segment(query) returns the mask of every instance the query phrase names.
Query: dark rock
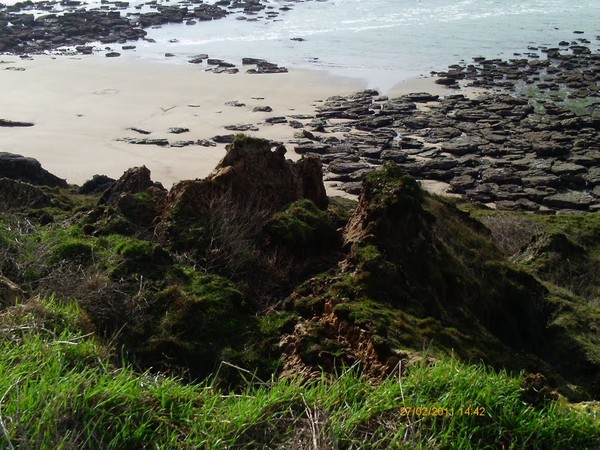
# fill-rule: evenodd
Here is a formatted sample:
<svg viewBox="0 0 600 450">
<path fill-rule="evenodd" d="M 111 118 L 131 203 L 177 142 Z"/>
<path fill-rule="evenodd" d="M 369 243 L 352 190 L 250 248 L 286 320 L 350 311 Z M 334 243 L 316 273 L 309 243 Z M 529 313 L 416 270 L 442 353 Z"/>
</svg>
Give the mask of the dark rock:
<svg viewBox="0 0 600 450">
<path fill-rule="evenodd" d="M 314 135 L 314 134 L 307 130 L 303 129 L 301 133 L 302 133 L 302 137 L 303 137 L 312 141 L 319 141 L 320 139 Z"/>
<path fill-rule="evenodd" d="M 420 93 L 411 93 L 403 96 L 403 98 L 407 100 L 412 102 L 423 103 L 429 102 L 436 101 L 439 99 L 439 95 L 433 95 L 428 93 L 422 92 L 418 92 Z"/>
<path fill-rule="evenodd" d="M 213 69 L 207 69 L 207 70 L 217 74 L 234 74 L 239 73 L 239 69 L 234 67 L 233 68 L 225 66 L 220 66 Z"/>
<path fill-rule="evenodd" d="M 551 142 L 532 142 L 532 147 L 535 152 L 538 156 L 550 157 L 554 157 L 567 155 L 570 151 L 569 147 Z"/>
<path fill-rule="evenodd" d="M 365 158 L 380 159 L 382 154 L 382 150 L 378 147 L 362 146 L 356 149 L 356 153 L 360 156 Z M 388 159 L 394 160 L 394 155 L 390 155 L 393 157 Z M 406 160 L 406 155 L 405 157 L 401 160 Z M 400 159 L 400 157 L 397 158 Z"/>
<path fill-rule="evenodd" d="M 253 112 L 272 112 L 272 108 L 269 106 L 257 106 L 253 108 Z"/>
<path fill-rule="evenodd" d="M 559 193 L 547 197 L 542 201 L 546 206 L 562 209 L 587 210 L 589 206 L 596 202 L 596 199 L 588 193 L 576 191 L 568 191 Z"/>
<path fill-rule="evenodd" d="M 134 127 L 133 127 L 128 128 L 128 129 L 144 135 L 148 135 L 152 133 L 151 132 L 146 130 Z"/>
<path fill-rule="evenodd" d="M 276 64 L 272 63 L 262 60 L 256 63 L 256 68 L 247 70 L 247 74 L 264 74 L 283 73 L 287 73 L 288 69 L 284 67 L 281 67 Z"/>
<path fill-rule="evenodd" d="M 442 77 L 438 77 L 440 78 L 436 78 L 434 82 L 438 84 L 450 87 L 454 86 L 458 86 L 458 83 L 456 79 L 452 78 Z"/>
<path fill-rule="evenodd" d="M 36 159 L 6 152 L 0 152 L 0 177 L 10 178 L 9 179 L 21 181 L 35 185 L 41 185 L 55 187 L 67 187 L 66 181 L 57 177 L 44 169 Z"/>
<path fill-rule="evenodd" d="M 278 117 L 272 117 L 265 119 L 265 123 L 272 124 L 276 124 L 287 123 L 287 119 L 285 117 L 281 116 L 276 116 Z"/>
<path fill-rule="evenodd" d="M 100 175 L 96 174 L 91 179 L 87 181 L 79 188 L 77 192 L 84 195 L 97 194 L 102 193 L 111 187 L 116 181 L 116 180 L 105 175 Z"/>
<path fill-rule="evenodd" d="M 466 190 L 465 194 L 470 200 L 485 203 L 491 202 L 495 200 L 498 192 L 498 185 L 491 183 L 489 184 L 481 184 L 472 189 Z"/>
<path fill-rule="evenodd" d="M 4 119 L 0 119 L 0 127 L 29 127 L 34 126 L 34 123 L 29 122 L 15 121 Z"/>
<path fill-rule="evenodd" d="M 380 158 L 381 160 L 386 161 L 402 162 L 406 160 L 407 160 L 407 156 L 404 152 L 397 150 L 390 149 L 386 149 L 386 150 L 381 151 Z"/>
<path fill-rule="evenodd" d="M 465 155 L 469 153 L 475 153 L 479 150 L 480 146 L 487 144 L 487 141 L 480 138 L 474 137 L 459 137 L 451 140 L 443 144 L 441 148 L 443 152 L 451 153 L 451 154 L 460 156 Z"/>
<path fill-rule="evenodd" d="M 356 171 L 347 173 L 341 174 L 328 173 L 325 177 L 325 181 L 334 181 L 351 182 L 362 181 L 367 175 L 373 171 L 372 167 L 361 169 Z"/>
<path fill-rule="evenodd" d="M 266 63 L 266 60 L 262 59 L 253 58 L 249 58 L 245 57 L 247 58 L 242 58 L 242 64 L 245 65 L 255 65 L 263 63 Z"/>
<path fill-rule="evenodd" d="M 227 106 L 239 107 L 243 107 L 247 106 L 243 103 L 236 100 L 231 101 L 225 102 L 226 107 Z"/>
<path fill-rule="evenodd" d="M 427 135 L 426 141 L 434 143 L 451 139 L 456 138 L 462 135 L 462 131 L 456 128 L 450 127 L 442 127 L 438 128 L 433 128 Z"/>
<path fill-rule="evenodd" d="M 327 153 L 331 149 L 331 145 L 308 141 L 304 143 L 298 145 L 294 147 L 294 151 L 299 154 L 311 153 L 316 154 L 323 154 Z"/>
<path fill-rule="evenodd" d="M 150 176 L 150 171 L 145 166 L 128 169 L 116 182 L 112 183 L 112 186 L 104 192 L 98 204 L 111 204 L 115 202 L 121 194 L 126 193 L 134 194 L 143 192 L 150 187 L 155 185 Z"/>
<path fill-rule="evenodd" d="M 169 128 L 168 132 L 174 134 L 179 134 L 186 133 L 190 131 L 189 128 L 179 127 L 171 127 L 173 128 Z"/>
<path fill-rule="evenodd" d="M 382 117 L 372 117 L 368 118 L 355 122 L 354 127 L 359 130 L 366 131 L 371 131 L 379 128 L 386 127 L 390 126 L 394 121 L 394 117 L 384 116 Z"/>
<path fill-rule="evenodd" d="M 140 145 L 148 145 L 165 146 L 169 146 L 169 140 L 162 138 L 120 138 L 116 140 L 131 144 Z"/>
<path fill-rule="evenodd" d="M 230 131 L 236 131 L 240 132 L 251 131 L 257 131 L 260 129 L 254 125 L 250 124 L 237 124 L 235 125 L 230 125 L 223 127 L 226 129 Z"/>
<path fill-rule="evenodd" d="M 424 147 L 424 143 L 419 140 L 411 137 L 403 136 L 400 140 L 399 142 L 402 149 L 420 149 Z"/>
<path fill-rule="evenodd" d="M 212 137 L 212 140 L 216 143 L 223 144 L 232 143 L 236 135 L 232 134 L 227 134 L 229 135 L 219 135 Z"/>
<path fill-rule="evenodd" d="M 482 171 L 481 176 L 481 182 L 484 183 L 509 184 L 518 184 L 520 181 L 520 177 L 514 174 L 513 170 L 509 168 L 490 168 Z"/>
<path fill-rule="evenodd" d="M 584 176 L 585 181 L 590 185 L 595 186 L 600 185 L 600 167 L 591 167 L 588 171 Z"/>
<path fill-rule="evenodd" d="M 328 171 L 337 174 L 345 174 L 353 172 L 370 167 L 369 165 L 364 163 L 358 162 L 354 162 L 347 160 L 339 159 L 335 160 L 328 165 Z"/>
<path fill-rule="evenodd" d="M 558 186 L 560 180 L 557 176 L 549 174 L 537 175 L 529 175 L 521 177 L 521 183 L 526 187 L 533 187 L 533 188 L 541 186 Z"/>
<path fill-rule="evenodd" d="M 177 141 L 170 144 L 171 147 L 177 148 L 181 148 L 194 145 L 197 145 L 197 141 L 191 140 L 184 140 L 180 141 Z"/>
<path fill-rule="evenodd" d="M 160 183 L 151 181 L 150 172 L 145 166 L 129 169 L 103 193 L 98 203 L 100 205 L 108 204 L 113 206 L 121 212 L 125 218 L 135 224 L 146 226 L 153 224 L 157 216 L 167 194 L 167 190 Z"/>
<path fill-rule="evenodd" d="M 217 143 L 210 140 L 202 139 L 200 139 L 196 141 L 196 143 L 197 145 L 205 147 L 215 147 Z"/>
<path fill-rule="evenodd" d="M 577 174 L 581 174 L 587 172 L 587 168 L 583 166 L 575 164 L 569 162 L 557 161 L 551 166 L 551 172 L 559 176 L 570 174 L 572 175 Z"/>
<path fill-rule="evenodd" d="M 472 176 L 468 175 L 462 175 L 460 176 L 456 176 L 449 182 L 453 192 L 462 193 L 473 186 L 475 184 L 475 180 Z"/>
<path fill-rule="evenodd" d="M 361 182 L 356 181 L 354 182 L 350 182 L 342 183 L 339 187 L 339 189 L 349 194 L 354 195 L 359 195 L 361 192 L 363 183 Z"/>
<path fill-rule="evenodd" d="M 75 48 L 77 52 L 83 54 L 87 55 L 91 55 L 93 52 L 93 48 L 92 46 L 82 45 L 80 46 L 76 46 Z"/>
</svg>

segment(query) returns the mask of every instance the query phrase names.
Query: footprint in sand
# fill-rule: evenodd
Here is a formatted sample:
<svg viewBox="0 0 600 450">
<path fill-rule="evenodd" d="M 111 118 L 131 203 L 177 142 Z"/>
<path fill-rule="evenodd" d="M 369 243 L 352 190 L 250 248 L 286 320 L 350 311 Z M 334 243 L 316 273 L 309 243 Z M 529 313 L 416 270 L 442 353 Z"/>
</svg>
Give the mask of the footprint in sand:
<svg viewBox="0 0 600 450">
<path fill-rule="evenodd" d="M 119 92 L 119 90 L 115 89 L 103 89 L 105 90 L 94 91 L 93 94 L 96 95 L 111 95 L 118 94 Z"/>
</svg>

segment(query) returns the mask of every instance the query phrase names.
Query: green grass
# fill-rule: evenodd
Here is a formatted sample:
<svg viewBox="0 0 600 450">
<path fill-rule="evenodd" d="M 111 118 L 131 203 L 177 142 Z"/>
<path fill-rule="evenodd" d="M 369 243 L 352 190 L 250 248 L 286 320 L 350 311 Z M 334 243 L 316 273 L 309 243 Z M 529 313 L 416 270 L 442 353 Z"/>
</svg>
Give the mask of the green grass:
<svg viewBox="0 0 600 450">
<path fill-rule="evenodd" d="M 107 348 L 85 329 L 86 319 L 76 306 L 49 299 L 7 309 L 0 314 L 0 448 L 79 449 L 119 449 L 124 448 L 189 449 L 335 448 L 342 449 L 433 448 L 484 449 L 488 448 L 593 449 L 600 438 L 600 420 L 583 407 L 573 407 L 561 400 L 548 400 L 534 407 L 524 402 L 521 378 L 493 371 L 481 365 L 468 365 L 451 358 L 436 361 L 422 360 L 379 383 L 369 382 L 357 368 L 346 369 L 337 375 L 310 381 L 290 379 L 248 384 L 245 390 L 234 394 L 214 388 L 211 380 L 196 384 L 185 384 L 177 379 L 147 372 L 138 374 L 129 366 L 117 366 Z"/>
</svg>

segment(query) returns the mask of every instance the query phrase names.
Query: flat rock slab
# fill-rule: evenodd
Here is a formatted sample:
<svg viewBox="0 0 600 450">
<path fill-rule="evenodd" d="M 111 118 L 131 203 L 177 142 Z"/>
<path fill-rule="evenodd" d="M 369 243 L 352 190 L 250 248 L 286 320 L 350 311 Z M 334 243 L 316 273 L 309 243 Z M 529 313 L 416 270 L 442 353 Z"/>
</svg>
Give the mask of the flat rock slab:
<svg viewBox="0 0 600 450">
<path fill-rule="evenodd" d="M 345 174 L 355 172 L 362 169 L 366 169 L 370 167 L 368 164 L 360 162 L 356 162 L 344 160 L 335 160 L 328 165 L 328 171 L 332 173 L 339 174 Z"/>
<path fill-rule="evenodd" d="M 116 140 L 124 142 L 131 144 L 138 145 L 148 145 L 165 146 L 169 146 L 169 142 L 167 139 L 159 138 L 122 138 Z"/>
<path fill-rule="evenodd" d="M 573 191 L 568 191 L 570 192 L 558 193 L 547 197 L 542 201 L 545 205 L 556 208 L 565 209 L 587 210 L 592 204 L 597 203 L 597 199 L 590 194 L 585 192 Z"/>
</svg>

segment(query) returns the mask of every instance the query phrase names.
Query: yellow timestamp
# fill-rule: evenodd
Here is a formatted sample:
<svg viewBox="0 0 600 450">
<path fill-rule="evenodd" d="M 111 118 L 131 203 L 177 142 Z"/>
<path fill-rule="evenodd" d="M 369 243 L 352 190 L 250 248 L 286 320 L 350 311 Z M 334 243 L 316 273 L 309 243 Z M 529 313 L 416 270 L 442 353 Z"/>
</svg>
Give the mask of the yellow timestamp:
<svg viewBox="0 0 600 450">
<path fill-rule="evenodd" d="M 438 406 L 402 406 L 400 409 L 400 417 L 423 417 L 462 416 L 480 416 L 482 417 L 486 415 L 486 409 L 482 406 L 474 406 L 460 407 L 456 408 L 452 407 L 451 408 Z"/>
</svg>

